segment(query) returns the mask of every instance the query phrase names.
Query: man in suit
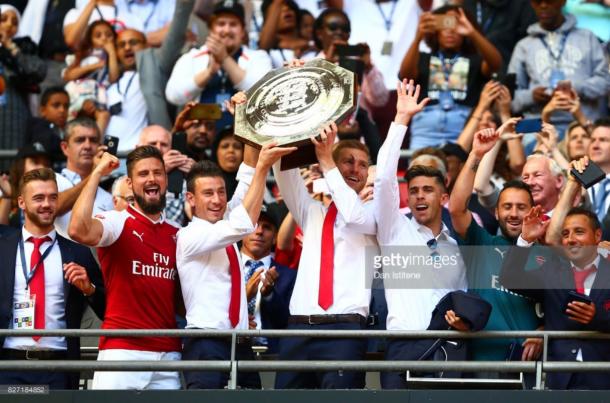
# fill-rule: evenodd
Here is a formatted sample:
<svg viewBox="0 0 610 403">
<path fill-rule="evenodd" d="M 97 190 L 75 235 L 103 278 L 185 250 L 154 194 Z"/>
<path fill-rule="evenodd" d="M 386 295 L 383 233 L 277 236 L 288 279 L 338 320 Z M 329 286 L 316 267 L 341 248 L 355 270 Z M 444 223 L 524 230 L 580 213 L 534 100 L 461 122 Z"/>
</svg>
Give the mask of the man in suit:
<svg viewBox="0 0 610 403">
<path fill-rule="evenodd" d="M 573 331 L 610 331 L 610 263 L 598 254 L 597 246 L 601 239 L 601 229 L 597 216 L 591 211 L 578 207 L 572 208 L 568 211 L 562 225 L 561 241 L 567 261 L 556 257 L 549 259 L 538 269 L 525 271 L 525 265 L 533 242 L 543 237 L 549 224 L 543 217 L 542 206 L 534 206 L 523 219 L 522 232 L 517 242 L 517 246 L 508 252 L 501 270 L 500 281 L 506 288 L 541 302 L 545 313 L 544 320 L 545 330 Z M 585 339 L 550 339 L 548 357 L 550 361 L 610 361 L 610 346 L 605 340 Z M 547 386 L 552 389 L 610 389 L 610 375 L 606 372 L 568 373 L 563 372 L 547 374 Z"/>
<path fill-rule="evenodd" d="M 46 167 L 26 172 L 21 180 L 18 204 L 25 214 L 25 221 L 21 230 L 8 233 L 0 238 L 0 254 L 5 262 L 0 269 L 0 327 L 4 329 L 64 329 L 79 328 L 86 301 L 101 319 L 104 315 L 105 303 L 105 291 L 100 270 L 89 249 L 64 238 L 55 232 L 54 223 L 58 201 L 58 192 L 54 172 Z M 80 359 L 80 338 L 46 337 L 0 337 L 0 360 L 53 360 Z M 11 385 L 46 384 L 52 389 L 78 388 L 78 373 L 51 372 L 1 371 L 0 384 Z"/>
<path fill-rule="evenodd" d="M 246 291 L 248 302 L 248 310 L 251 329 L 284 329 L 287 325 L 289 314 L 289 304 L 296 277 L 296 270 L 279 264 L 272 258 L 271 253 L 275 244 L 279 226 L 269 206 L 263 206 L 255 231 L 243 238 L 241 250 L 242 258 L 246 269 L 244 273 L 246 284 Z M 277 352 L 277 339 L 256 338 L 253 344 L 267 345 L 269 353 Z"/>
</svg>

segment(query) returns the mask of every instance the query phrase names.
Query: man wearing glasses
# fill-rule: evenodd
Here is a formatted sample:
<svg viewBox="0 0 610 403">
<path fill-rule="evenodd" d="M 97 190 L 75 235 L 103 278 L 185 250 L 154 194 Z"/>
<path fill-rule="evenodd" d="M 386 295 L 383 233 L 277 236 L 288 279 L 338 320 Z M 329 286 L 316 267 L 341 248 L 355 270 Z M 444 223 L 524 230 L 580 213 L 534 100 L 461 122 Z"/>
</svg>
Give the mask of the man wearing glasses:
<svg viewBox="0 0 610 403">
<path fill-rule="evenodd" d="M 172 121 L 169 115 L 164 97 L 159 95 L 165 92 L 165 87 L 173 66 L 180 55 L 180 51 L 185 41 L 185 32 L 190 14 L 195 0 L 177 0 L 175 12 L 166 37 L 160 48 L 149 47 L 145 34 L 133 29 L 127 29 L 118 33 L 116 41 L 117 55 L 123 73 L 118 81 L 109 87 L 107 93 L 107 103 L 111 116 L 106 134 L 119 137 L 119 152 L 130 151 L 136 147 L 141 130 L 148 125 L 159 125 L 170 131 L 172 127 Z"/>
<path fill-rule="evenodd" d="M 134 198 L 133 193 L 129 187 L 126 180 L 128 176 L 124 175 L 116 179 L 112 187 L 112 198 L 113 202 L 114 210 L 118 211 L 122 211 L 126 209 L 128 205 L 134 204 Z"/>
</svg>

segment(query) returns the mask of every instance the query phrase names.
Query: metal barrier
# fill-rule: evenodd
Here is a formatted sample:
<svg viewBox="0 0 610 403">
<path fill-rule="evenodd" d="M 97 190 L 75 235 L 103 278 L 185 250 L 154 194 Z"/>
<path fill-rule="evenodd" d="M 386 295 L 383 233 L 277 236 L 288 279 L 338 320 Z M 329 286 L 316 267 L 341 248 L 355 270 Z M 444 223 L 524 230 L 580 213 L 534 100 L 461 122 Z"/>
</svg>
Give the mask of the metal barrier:
<svg viewBox="0 0 610 403">
<path fill-rule="evenodd" d="M 21 337 L 30 337 L 35 335 L 65 337 L 96 337 L 100 336 L 119 337 L 231 337 L 231 358 L 226 361 L 36 361 L 13 360 L 0 361 L 0 370 L 75 371 L 87 370 L 104 371 L 150 371 L 155 370 L 178 371 L 191 370 L 226 371 L 231 373 L 228 389 L 236 389 L 237 371 L 285 371 L 289 370 L 308 371 L 335 370 L 384 371 L 464 371 L 475 372 L 484 371 L 536 373 L 536 389 L 544 389 L 544 374 L 548 372 L 577 372 L 610 371 L 610 362 L 551 362 L 547 361 L 548 345 L 549 339 L 610 339 L 610 333 L 602 333 L 590 331 L 573 332 L 555 331 L 486 331 L 478 332 L 436 331 L 402 331 L 368 330 L 357 331 L 331 330 L 312 331 L 304 330 L 235 330 L 231 331 L 192 329 L 145 329 L 115 330 L 103 329 L 14 330 L 0 329 L 0 336 Z M 285 361 L 256 361 L 236 360 L 235 351 L 238 337 L 270 337 L 356 338 L 455 339 L 504 338 L 543 338 L 543 352 L 541 361 L 531 362 L 477 361 Z"/>
</svg>

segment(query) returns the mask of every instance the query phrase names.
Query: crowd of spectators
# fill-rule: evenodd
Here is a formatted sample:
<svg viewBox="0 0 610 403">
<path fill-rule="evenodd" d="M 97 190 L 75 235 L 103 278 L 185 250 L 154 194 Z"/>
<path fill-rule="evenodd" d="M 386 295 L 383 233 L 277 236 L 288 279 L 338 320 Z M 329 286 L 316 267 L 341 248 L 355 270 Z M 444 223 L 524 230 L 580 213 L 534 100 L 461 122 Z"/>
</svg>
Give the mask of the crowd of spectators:
<svg viewBox="0 0 610 403">
<path fill-rule="evenodd" d="M 37 0 L 8 2 L 0 5 L 0 151 L 17 154 L 0 160 L 0 252 L 10 258 L 0 277 L 10 287 L 0 292 L 2 328 L 78 328 L 87 302 L 107 329 L 150 328 L 260 329 L 521 330 L 610 330 L 610 265 L 607 261 L 610 237 L 610 1 L 549 0 Z M 257 151 L 234 134 L 235 107 L 246 100 L 246 91 L 272 69 L 295 68 L 320 57 L 357 72 L 357 110 L 343 121 L 324 125 L 312 141 L 318 163 L 297 169 L 279 170 L 279 159 L 295 150 L 270 144 Z M 542 339 L 499 339 L 462 342 L 396 339 L 374 343 L 361 339 L 313 340 L 305 338 L 269 339 L 259 337 L 238 341 L 237 359 L 252 359 L 252 345 L 259 345 L 287 360 L 362 360 L 366 351 L 384 351 L 387 360 L 539 360 Z M 229 341 L 212 339 L 130 338 L 101 337 L 99 360 L 221 360 L 230 357 Z M 432 274 L 427 285 L 413 288 L 389 281 L 393 270 L 372 265 L 367 255 L 392 256 L 395 247 L 441 261 L 461 256 L 441 274 Z M 34 350 L 41 359 L 76 358 L 79 344 L 72 339 L 0 337 L 0 359 L 21 359 Z M 276 388 L 364 388 L 364 374 L 356 371 L 320 371 L 315 373 L 283 372 L 276 379 Z M 181 388 L 176 372 L 154 372 L 95 374 L 94 389 Z M 600 341 L 573 339 L 549 343 L 549 359 L 569 361 L 609 361 L 610 350 Z M 553 389 L 610 389 L 610 375 L 595 372 L 550 374 L 546 384 Z M 0 384 L 47 384 L 59 389 L 76 387 L 74 375 L 1 372 Z M 184 387 L 199 389 L 224 388 L 229 373 L 186 371 Z M 467 297 L 492 310 L 482 327 L 454 302 Z M 383 372 L 380 386 L 389 389 L 408 388 L 405 373 Z M 239 373 L 237 381 L 242 388 L 261 388 L 258 374 Z M 65 274 L 65 292 L 58 292 L 62 278 L 49 275 L 54 264 Z M 357 62 L 345 65 L 342 56 L 350 44 Z M 601 172 L 590 186 L 581 178 L 596 168 Z M 485 373 L 488 378 L 503 378 L 502 373 Z M 560 257 L 551 247 L 564 247 Z"/>
</svg>

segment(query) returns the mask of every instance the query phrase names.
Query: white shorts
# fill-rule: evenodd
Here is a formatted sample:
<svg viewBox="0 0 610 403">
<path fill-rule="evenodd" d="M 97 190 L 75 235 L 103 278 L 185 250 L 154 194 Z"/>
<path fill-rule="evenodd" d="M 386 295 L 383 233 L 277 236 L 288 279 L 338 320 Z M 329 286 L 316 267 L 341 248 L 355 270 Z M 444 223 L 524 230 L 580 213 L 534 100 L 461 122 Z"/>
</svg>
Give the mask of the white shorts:
<svg viewBox="0 0 610 403">
<path fill-rule="evenodd" d="M 180 377 L 178 372 L 164 372 L 160 371 L 148 372 L 133 372 L 135 371 L 123 372 L 96 371 L 94 374 L 92 389 L 104 390 L 115 389 L 120 390 L 133 389 L 137 390 L 154 389 L 181 389 Z M 104 361 L 177 361 L 181 359 L 181 353 L 175 352 L 156 352 L 135 350 L 117 349 L 108 349 L 99 351 L 97 361 Z"/>
</svg>

